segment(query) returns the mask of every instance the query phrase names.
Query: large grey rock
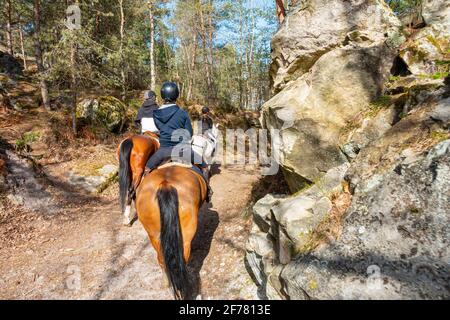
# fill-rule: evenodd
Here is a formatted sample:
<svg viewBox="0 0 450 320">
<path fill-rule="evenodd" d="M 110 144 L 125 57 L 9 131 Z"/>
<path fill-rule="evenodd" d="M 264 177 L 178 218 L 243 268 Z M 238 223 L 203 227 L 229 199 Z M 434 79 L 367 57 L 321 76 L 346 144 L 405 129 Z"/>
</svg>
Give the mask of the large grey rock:
<svg viewBox="0 0 450 320">
<path fill-rule="evenodd" d="M 10 53 L 0 51 L 0 73 L 4 73 L 8 75 L 8 76 L 12 78 L 16 78 L 18 76 L 22 76 L 23 74 L 23 67 L 21 63 L 16 58 L 9 54 Z"/>
<path fill-rule="evenodd" d="M 379 172 L 360 184 L 357 188 L 343 228 L 342 236 L 334 243 L 299 258 L 285 267 L 281 275 L 285 285 L 284 289 L 292 299 L 318 298 L 322 299 L 450 299 L 448 285 L 450 278 L 449 221 L 450 215 L 450 204 L 449 200 L 450 188 L 450 140 L 445 140 L 412 162 L 401 161 L 386 171 Z M 401 170 L 395 169 L 401 166 Z"/>
<path fill-rule="evenodd" d="M 354 0 L 350 1 L 338 0 L 306 0 L 290 12 L 279 30 L 272 39 L 272 62 L 270 74 L 272 78 L 274 88 L 277 93 L 288 83 L 296 79 L 307 72 L 322 55 L 350 42 L 366 43 L 367 44 L 380 43 L 386 40 L 386 36 L 394 38 L 399 36 L 398 29 L 402 25 L 382 0 Z"/>
<path fill-rule="evenodd" d="M 447 27 L 447 32 L 450 27 L 450 19 L 449 21 L 450 13 L 450 4 L 448 1 L 434 0 L 422 0 L 422 15 L 426 24 L 431 25 L 435 25 L 443 30 Z"/>
<path fill-rule="evenodd" d="M 267 297 L 271 299 L 278 299 L 283 298 L 283 285 L 278 281 L 283 265 L 288 264 L 299 249 L 306 245 L 311 236 L 312 232 L 331 210 L 331 195 L 342 190 L 341 183 L 349 164 L 345 164 L 331 170 L 313 186 L 291 197 L 283 198 L 268 195 L 256 203 L 254 207 L 253 219 L 254 223 L 246 247 L 246 261 L 258 285 L 263 288 Z"/>
<path fill-rule="evenodd" d="M 436 94 L 444 92 L 438 89 L 434 95 L 430 95 L 429 99 L 425 102 L 417 106 L 406 115 L 391 128 L 384 133 L 380 138 L 372 142 L 361 151 L 353 162 L 347 173 L 347 179 L 351 182 L 352 189 L 361 183 L 376 176 L 377 172 L 391 168 L 398 161 L 404 160 L 403 154 L 406 150 L 414 150 L 413 154 L 418 154 L 427 150 L 431 144 L 446 136 L 446 131 L 448 131 L 449 123 L 448 111 L 450 107 L 450 98 Z"/>
<path fill-rule="evenodd" d="M 5 180 L 5 186 L 8 190 L 6 196 L 11 203 L 15 205 L 22 206 L 32 211 L 43 213 L 46 215 L 54 214 L 59 211 L 58 204 L 53 195 L 49 192 L 48 187 L 36 171 L 33 162 L 28 159 L 21 157 L 11 150 L 6 150 L 5 152 L 6 156 L 7 172 Z"/>
<path fill-rule="evenodd" d="M 367 109 L 370 104 L 380 93 L 394 57 L 393 51 L 385 44 L 381 44 L 367 47 L 349 46 L 331 51 L 321 57 L 312 68 L 310 72 L 290 84 L 263 106 L 263 121 L 266 128 L 280 130 L 280 140 L 273 140 L 274 148 L 279 151 L 279 158 L 287 181 L 292 191 L 300 190 L 307 182 L 311 183 L 320 178 L 325 172 L 348 161 L 339 146 L 346 141 L 341 141 L 344 137 L 345 129 L 363 109 Z"/>
<path fill-rule="evenodd" d="M 422 14 L 426 27 L 413 34 L 399 53 L 408 66 L 410 72 L 416 75 L 433 74 L 439 72 L 449 72 L 448 65 L 443 67 L 441 65 L 443 61 L 449 61 L 450 57 L 449 53 L 450 47 L 450 3 L 447 1 L 428 0 L 423 2 L 422 7 Z"/>
<path fill-rule="evenodd" d="M 96 174 L 85 175 L 71 171 L 68 174 L 68 180 L 70 184 L 74 186 L 85 190 L 91 193 L 100 193 L 104 191 L 114 180 L 118 172 L 118 166 L 110 164 L 106 164 L 101 168 L 97 170 Z"/>
<path fill-rule="evenodd" d="M 82 101 L 77 105 L 76 116 L 79 118 L 83 118 L 102 126 L 109 131 L 114 132 L 121 128 L 122 124 L 125 122 L 126 114 L 126 106 L 118 99 L 111 96 L 102 96 L 95 99 L 86 99 Z"/>
</svg>

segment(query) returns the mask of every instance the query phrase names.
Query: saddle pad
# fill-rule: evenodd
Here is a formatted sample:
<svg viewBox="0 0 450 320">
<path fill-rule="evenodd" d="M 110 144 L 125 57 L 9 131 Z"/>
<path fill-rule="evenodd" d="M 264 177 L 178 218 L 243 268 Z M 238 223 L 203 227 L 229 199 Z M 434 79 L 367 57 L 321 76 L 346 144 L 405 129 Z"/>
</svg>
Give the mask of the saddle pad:
<svg viewBox="0 0 450 320">
<path fill-rule="evenodd" d="M 192 166 L 191 164 L 187 164 L 179 162 L 168 162 L 158 167 L 158 169 L 161 169 L 175 166 L 187 168 L 192 168 Z"/>
<path fill-rule="evenodd" d="M 168 162 L 158 167 L 157 169 L 161 169 L 165 168 L 172 167 L 176 166 L 190 169 L 199 174 L 204 180 L 207 183 L 202 171 L 196 166 L 191 164 L 187 164 L 179 162 Z"/>
</svg>

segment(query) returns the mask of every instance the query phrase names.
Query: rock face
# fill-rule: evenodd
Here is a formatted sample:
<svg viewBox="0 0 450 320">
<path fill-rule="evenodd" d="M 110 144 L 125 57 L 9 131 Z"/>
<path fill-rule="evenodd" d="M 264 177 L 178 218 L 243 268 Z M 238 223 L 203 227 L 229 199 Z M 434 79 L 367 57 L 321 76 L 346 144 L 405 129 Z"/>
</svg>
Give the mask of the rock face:
<svg viewBox="0 0 450 320">
<path fill-rule="evenodd" d="M 450 185 L 448 179 L 450 172 L 450 139 L 435 146 L 429 153 L 418 156 L 411 164 L 407 158 L 398 163 L 396 168 L 383 173 L 376 174 L 359 185 L 356 191 L 343 228 L 343 232 L 339 240 L 326 247 L 299 258 L 284 268 L 281 274 L 285 284 L 285 290 L 292 299 L 316 298 L 321 299 L 448 299 L 450 295 L 448 284 L 450 280 L 450 253 L 448 244 L 450 204 L 448 197 L 450 193 Z"/>
<path fill-rule="evenodd" d="M 449 299 L 450 252 L 448 243 L 450 210 L 450 80 L 411 75 L 398 77 L 389 76 L 395 57 L 406 45 L 401 46 L 402 36 L 396 33 L 398 24 L 390 12 L 385 12 L 388 33 L 384 38 L 360 36 L 376 31 L 357 30 L 347 36 L 347 40 L 329 47 L 312 62 L 310 53 L 304 53 L 307 59 L 302 63 L 303 52 L 297 57 L 298 65 L 287 64 L 277 68 L 278 92 L 263 108 L 262 123 L 267 128 L 280 130 L 280 139 L 272 139 L 273 149 L 279 151 L 279 160 L 287 181 L 294 194 L 290 196 L 267 195 L 253 207 L 253 226 L 247 245 L 246 262 L 264 298 L 275 299 Z M 275 37 L 274 53 L 291 52 L 296 48 L 280 41 L 280 33 L 287 33 L 287 23 L 294 30 L 309 30 L 303 23 L 330 11 L 321 1 L 307 1 L 289 14 L 285 24 Z M 354 1 L 355 16 L 370 4 L 376 3 L 383 12 L 389 10 L 378 1 Z M 427 9 L 430 15 L 424 14 L 428 29 L 433 27 L 432 21 L 441 21 L 442 11 Z M 331 21 L 324 21 L 324 28 L 315 35 L 317 39 L 326 39 Z M 308 40 L 295 39 L 301 53 Z M 424 1 L 424 7 L 435 8 L 431 1 Z M 308 11 L 307 8 L 320 8 L 321 12 Z M 351 15 L 352 11 L 333 11 Z M 330 1 L 332 8 L 340 1 Z M 335 21 L 344 21 L 346 17 L 338 17 Z"/>
<path fill-rule="evenodd" d="M 11 203 L 22 206 L 32 211 L 52 213 L 58 211 L 57 203 L 35 172 L 34 164 L 29 160 L 21 157 L 11 150 L 5 150 L 7 173 L 3 180 L 4 184 L 0 189 L 7 189 L 6 196 Z"/>
<path fill-rule="evenodd" d="M 76 187 L 79 187 L 89 192 L 94 193 L 100 193 L 104 191 L 112 182 L 114 182 L 118 172 L 118 166 L 110 164 L 106 164 L 101 168 L 97 170 L 95 174 L 87 175 L 83 175 L 78 173 L 70 172 L 69 171 L 68 182 Z"/>
<path fill-rule="evenodd" d="M 126 114 L 126 107 L 121 101 L 114 97 L 110 96 L 103 96 L 96 99 L 86 99 L 78 104 L 76 114 L 78 118 L 83 118 L 101 125 L 111 132 L 117 131 L 121 127 L 125 120 Z"/>
<path fill-rule="evenodd" d="M 271 75 L 274 89 L 277 93 L 289 82 L 308 72 L 318 59 L 325 54 L 350 42 L 381 43 L 386 40 L 386 34 L 390 37 L 397 33 L 401 23 L 393 14 L 383 1 L 371 0 L 354 0 L 350 1 L 338 0 L 308 0 L 301 2 L 300 6 L 296 7 L 286 18 L 282 26 L 273 38 L 272 43 L 273 50 L 272 55 Z"/>
<path fill-rule="evenodd" d="M 426 26 L 413 34 L 412 36 L 404 46 L 400 52 L 400 56 L 406 63 L 410 72 L 416 75 L 421 75 L 434 74 L 440 72 L 449 72 L 450 56 L 450 3 L 446 1 L 427 0 L 422 3 L 422 15 Z"/>
<path fill-rule="evenodd" d="M 381 126 L 379 133 L 356 156 L 350 165 L 334 168 L 312 186 L 288 198 L 276 197 L 268 195 L 254 206 L 254 224 L 247 248 L 247 262 L 257 282 L 264 290 L 266 297 L 273 299 L 420 299 L 428 298 L 448 299 L 450 294 L 448 290 L 450 253 L 448 246 L 450 207 L 449 197 L 450 191 L 449 173 L 450 169 L 450 86 L 441 86 L 429 93 L 426 100 L 413 106 L 406 116 L 387 128 Z M 327 228 L 341 229 L 324 243 L 319 241 Z M 337 200 L 349 190 L 353 192 L 350 203 L 339 204 Z M 336 211 L 344 213 L 345 219 L 336 219 L 329 223 Z M 343 187 L 344 176 L 349 188 Z M 377 115 L 367 121 L 375 121 Z"/>
<path fill-rule="evenodd" d="M 303 1 L 302 6 L 288 16 L 285 23 L 275 36 L 272 44 L 274 48 L 272 71 L 275 89 L 283 89 L 263 106 L 263 124 L 268 128 L 281 130 L 280 144 L 276 145 L 287 181 L 292 191 L 300 190 L 306 183 L 310 183 L 318 179 L 327 171 L 348 161 L 338 146 L 345 133 L 345 129 L 361 111 L 368 107 L 380 94 L 391 69 L 397 48 L 403 40 L 400 30 L 400 22 L 381 1 Z M 372 14 L 380 20 L 380 24 L 370 23 Z"/>
<path fill-rule="evenodd" d="M 12 56 L 8 53 L 0 51 L 0 73 L 4 73 L 13 78 L 17 76 L 22 76 L 23 74 L 23 67 L 21 63 L 14 57 Z"/>
</svg>

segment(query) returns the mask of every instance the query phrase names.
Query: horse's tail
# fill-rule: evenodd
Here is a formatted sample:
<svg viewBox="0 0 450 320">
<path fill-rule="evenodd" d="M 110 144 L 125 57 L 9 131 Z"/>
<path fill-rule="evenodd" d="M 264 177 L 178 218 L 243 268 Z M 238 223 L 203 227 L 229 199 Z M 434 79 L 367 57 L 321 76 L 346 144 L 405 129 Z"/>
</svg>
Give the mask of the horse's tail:
<svg viewBox="0 0 450 320">
<path fill-rule="evenodd" d="M 179 205 L 178 194 L 176 189 L 164 182 L 160 186 L 157 192 L 157 197 L 160 210 L 161 232 L 160 237 L 162 250 L 167 276 L 172 287 L 176 299 L 185 299 L 188 297 L 190 284 L 189 283 L 188 273 L 183 252 L 183 241 L 178 209 Z"/>
<path fill-rule="evenodd" d="M 132 180 L 131 176 L 130 157 L 133 146 L 132 138 L 130 138 L 123 141 L 120 147 L 119 164 L 119 183 L 120 205 L 123 212 L 126 200 L 129 188 L 130 188 Z"/>
</svg>

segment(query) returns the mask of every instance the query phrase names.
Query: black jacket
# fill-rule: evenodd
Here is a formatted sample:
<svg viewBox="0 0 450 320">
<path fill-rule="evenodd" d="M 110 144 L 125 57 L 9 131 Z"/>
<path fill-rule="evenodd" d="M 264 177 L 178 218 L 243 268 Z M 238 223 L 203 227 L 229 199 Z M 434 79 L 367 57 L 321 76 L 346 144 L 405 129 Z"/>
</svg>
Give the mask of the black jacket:
<svg viewBox="0 0 450 320">
<path fill-rule="evenodd" d="M 172 147 L 183 141 L 189 143 L 193 133 L 191 122 L 188 113 L 176 105 L 172 105 L 167 107 L 163 106 L 158 109 L 154 111 L 153 115 L 156 126 L 159 130 L 160 138 L 160 147 Z M 172 142 L 172 134 L 179 129 L 185 129 L 182 136 L 178 136 L 178 140 Z"/>
<path fill-rule="evenodd" d="M 145 100 L 143 104 L 139 110 L 137 116 L 135 120 L 135 127 L 139 129 L 141 124 L 141 119 L 144 118 L 153 118 L 154 114 L 154 112 L 158 107 L 154 98 L 150 98 L 150 99 Z"/>
<path fill-rule="evenodd" d="M 211 130 L 213 127 L 213 122 L 212 118 L 208 115 L 202 115 L 201 120 L 201 133 L 204 134 L 209 130 Z"/>
</svg>

